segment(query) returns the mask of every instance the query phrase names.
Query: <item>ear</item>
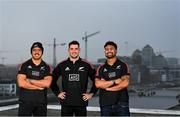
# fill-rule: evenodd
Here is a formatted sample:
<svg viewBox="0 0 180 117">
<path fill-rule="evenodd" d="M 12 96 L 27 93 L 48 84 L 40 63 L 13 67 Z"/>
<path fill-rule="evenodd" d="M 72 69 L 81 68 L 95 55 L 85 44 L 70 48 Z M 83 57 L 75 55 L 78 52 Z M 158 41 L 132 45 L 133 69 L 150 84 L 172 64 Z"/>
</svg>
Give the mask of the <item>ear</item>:
<svg viewBox="0 0 180 117">
<path fill-rule="evenodd" d="M 115 52 L 117 55 L 117 50 L 115 48 Z"/>
</svg>

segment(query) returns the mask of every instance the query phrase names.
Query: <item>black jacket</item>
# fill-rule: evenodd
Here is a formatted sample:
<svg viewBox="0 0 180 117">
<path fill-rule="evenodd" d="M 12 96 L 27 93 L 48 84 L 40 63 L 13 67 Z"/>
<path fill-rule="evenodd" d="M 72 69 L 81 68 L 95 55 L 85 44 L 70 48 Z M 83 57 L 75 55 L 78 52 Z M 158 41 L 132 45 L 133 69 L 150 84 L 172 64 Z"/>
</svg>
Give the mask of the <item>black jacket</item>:
<svg viewBox="0 0 180 117">
<path fill-rule="evenodd" d="M 97 72 L 96 77 L 100 79 L 102 78 L 106 80 L 106 81 L 113 80 L 120 78 L 125 75 L 130 75 L 130 72 L 128 67 L 127 64 L 118 59 L 117 60 L 111 67 L 107 62 L 107 61 L 102 65 L 98 68 Z M 103 89 L 100 89 L 99 96 L 99 97 L 100 106 L 108 105 L 112 105 L 116 104 L 120 102 L 129 102 L 129 97 L 128 93 L 127 88 L 124 88 L 124 89 L 117 91 L 107 91 Z"/>
<path fill-rule="evenodd" d="M 58 78 L 61 76 L 62 80 L 62 91 L 65 92 L 66 92 L 66 99 L 60 101 L 62 105 L 77 106 L 85 106 L 87 105 L 87 101 L 83 101 L 82 96 L 82 94 L 87 92 L 88 80 L 89 77 L 92 81 L 92 86 L 90 90 L 90 93 L 95 93 L 97 92 L 97 88 L 95 86 L 95 70 L 92 66 L 92 65 L 85 61 L 80 58 L 74 64 L 69 58 L 59 63 L 53 71 L 53 80 L 51 86 L 51 88 L 53 92 L 57 97 L 60 92 L 60 90 L 57 83 Z"/>
<path fill-rule="evenodd" d="M 26 75 L 27 79 L 31 79 L 40 80 L 44 79 L 45 76 L 49 76 L 53 75 L 51 73 L 51 67 L 43 61 L 38 65 L 38 66 L 33 63 L 31 58 L 30 60 L 29 58 L 29 60 L 25 62 L 22 64 L 21 65 L 18 71 L 18 74 L 22 74 Z M 46 87 L 44 90 L 32 90 L 28 89 L 20 88 L 20 95 L 19 100 L 22 101 L 27 101 L 40 102 L 47 103 L 47 91 Z"/>
</svg>

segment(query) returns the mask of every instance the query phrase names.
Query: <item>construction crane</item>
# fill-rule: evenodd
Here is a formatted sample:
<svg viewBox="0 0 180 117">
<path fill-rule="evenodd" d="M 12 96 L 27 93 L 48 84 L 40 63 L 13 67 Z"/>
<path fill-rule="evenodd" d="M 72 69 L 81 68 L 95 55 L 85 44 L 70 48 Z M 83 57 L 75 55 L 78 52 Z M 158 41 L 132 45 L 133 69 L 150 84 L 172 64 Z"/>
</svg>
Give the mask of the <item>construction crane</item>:
<svg viewBox="0 0 180 117">
<path fill-rule="evenodd" d="M 5 62 L 5 59 L 8 59 L 5 57 L 1 57 L 2 63 L 3 66 Z"/>
<path fill-rule="evenodd" d="M 59 46 L 63 46 L 67 44 L 65 43 L 56 43 L 56 39 L 54 37 L 53 42 L 53 44 L 48 44 L 48 46 L 53 46 L 53 68 L 55 68 L 56 64 L 56 47 Z"/>
<path fill-rule="evenodd" d="M 2 64 L 5 64 L 5 59 L 6 59 L 8 58 L 1 55 L 4 53 L 13 53 L 13 51 L 1 50 L 0 51 L 0 59 L 2 60 Z"/>
<path fill-rule="evenodd" d="M 85 58 L 87 61 L 87 44 L 88 38 L 97 34 L 101 32 L 99 31 L 96 32 L 88 35 L 87 36 L 87 32 L 85 32 L 85 36 L 81 38 L 83 39 L 82 40 L 86 41 L 85 42 Z"/>
</svg>

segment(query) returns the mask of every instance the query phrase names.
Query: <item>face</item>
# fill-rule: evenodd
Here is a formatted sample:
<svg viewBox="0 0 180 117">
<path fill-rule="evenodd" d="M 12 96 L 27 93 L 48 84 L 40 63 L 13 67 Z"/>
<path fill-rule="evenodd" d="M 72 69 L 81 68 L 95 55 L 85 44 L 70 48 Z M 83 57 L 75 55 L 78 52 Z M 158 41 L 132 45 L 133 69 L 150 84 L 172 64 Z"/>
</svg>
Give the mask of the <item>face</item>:
<svg viewBox="0 0 180 117">
<path fill-rule="evenodd" d="M 104 52 L 106 57 L 109 59 L 116 57 L 117 50 L 116 50 L 114 46 L 110 45 L 107 45 L 105 48 Z"/>
<path fill-rule="evenodd" d="M 34 60 L 38 60 L 41 59 L 42 55 L 42 50 L 40 48 L 36 47 L 32 49 L 32 57 Z"/>
<path fill-rule="evenodd" d="M 78 58 L 80 53 L 80 49 L 78 45 L 76 45 L 72 44 L 72 46 L 71 44 L 68 50 L 70 58 L 74 59 Z"/>
</svg>

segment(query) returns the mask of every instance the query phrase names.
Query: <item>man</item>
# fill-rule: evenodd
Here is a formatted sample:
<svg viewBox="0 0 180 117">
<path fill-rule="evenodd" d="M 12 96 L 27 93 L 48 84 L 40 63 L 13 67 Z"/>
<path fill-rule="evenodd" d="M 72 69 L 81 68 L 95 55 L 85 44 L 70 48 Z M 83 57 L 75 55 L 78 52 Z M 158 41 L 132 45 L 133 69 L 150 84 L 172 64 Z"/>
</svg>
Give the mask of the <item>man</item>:
<svg viewBox="0 0 180 117">
<path fill-rule="evenodd" d="M 23 63 L 20 67 L 17 76 L 17 82 L 20 89 L 19 104 L 19 108 L 18 115 L 21 116 L 46 116 L 47 114 L 47 88 L 49 88 L 52 80 L 51 72 L 51 68 L 42 60 L 43 50 L 44 50 L 42 44 L 39 42 L 34 42 L 31 48 L 31 52 L 32 58 Z"/>
<path fill-rule="evenodd" d="M 125 63 L 121 61 L 116 57 L 117 51 L 117 46 L 114 42 L 110 41 L 109 41 L 104 45 L 104 49 L 105 55 L 107 59 L 104 65 L 100 66 L 97 71 L 95 82 L 97 88 L 100 88 L 99 97 L 101 113 L 102 116 L 130 116 L 129 107 L 129 98 L 127 90 L 128 84 L 129 86 L 129 81 L 130 73 L 128 67 Z"/>
<path fill-rule="evenodd" d="M 65 60 L 59 63 L 53 71 L 53 80 L 51 86 L 51 88 L 54 93 L 59 99 L 62 106 L 61 107 L 61 116 L 74 116 L 72 115 L 79 116 L 86 116 L 87 114 L 86 105 L 87 107 L 88 100 L 90 100 L 94 94 L 95 92 L 96 94 L 97 89 L 95 86 L 95 81 L 94 83 L 95 75 L 95 69 L 87 62 L 81 59 L 79 53 L 80 55 L 80 47 L 79 42 L 75 41 L 73 41 L 69 43 L 69 47 L 68 49 L 69 55 L 68 59 Z M 89 76 L 92 81 L 92 85 L 91 89 L 89 93 L 87 91 L 88 82 L 88 78 Z M 57 84 L 57 81 L 60 76 L 61 76 L 62 80 L 62 90 L 61 92 Z"/>
</svg>

